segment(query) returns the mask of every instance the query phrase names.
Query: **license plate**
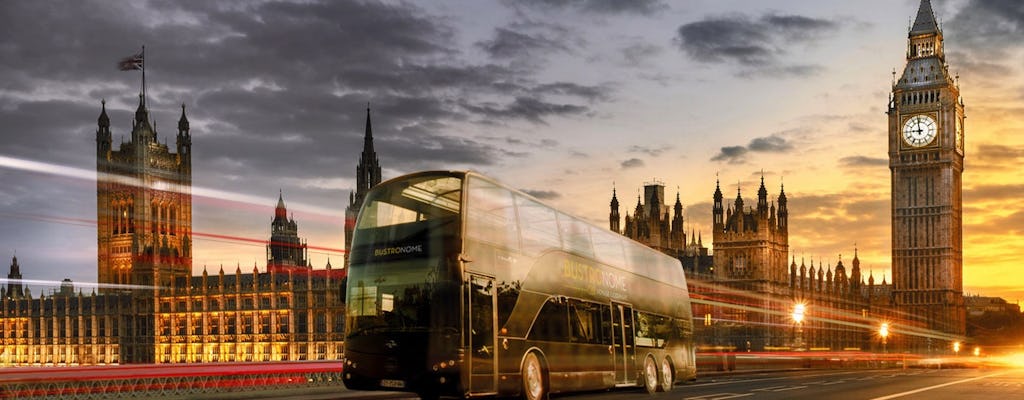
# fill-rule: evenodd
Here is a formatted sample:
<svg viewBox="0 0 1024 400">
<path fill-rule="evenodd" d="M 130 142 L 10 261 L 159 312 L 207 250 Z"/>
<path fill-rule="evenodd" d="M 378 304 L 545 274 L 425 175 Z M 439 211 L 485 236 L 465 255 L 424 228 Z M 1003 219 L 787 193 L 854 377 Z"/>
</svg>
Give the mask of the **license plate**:
<svg viewBox="0 0 1024 400">
<path fill-rule="evenodd" d="M 393 388 L 405 388 L 405 382 L 401 380 L 382 379 L 380 382 L 380 387 Z"/>
</svg>

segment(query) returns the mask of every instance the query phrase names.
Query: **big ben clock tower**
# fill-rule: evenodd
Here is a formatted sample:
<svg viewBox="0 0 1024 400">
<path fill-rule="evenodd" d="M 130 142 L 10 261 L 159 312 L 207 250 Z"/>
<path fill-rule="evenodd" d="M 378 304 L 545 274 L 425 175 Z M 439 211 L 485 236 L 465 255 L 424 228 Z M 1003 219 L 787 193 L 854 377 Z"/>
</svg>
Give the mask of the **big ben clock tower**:
<svg viewBox="0 0 1024 400">
<path fill-rule="evenodd" d="M 891 178 L 892 248 L 892 270 L 895 301 L 912 328 L 924 328 L 929 330 L 922 335 L 907 335 L 908 344 L 918 350 L 938 349 L 946 345 L 943 340 L 954 340 L 965 335 L 965 312 L 962 291 L 962 173 L 964 167 L 964 108 L 957 80 L 950 75 L 944 53 L 942 32 L 937 23 L 929 0 L 922 0 L 908 36 L 907 59 L 903 74 L 894 83 L 887 113 L 889 120 L 888 149 Z"/>
</svg>

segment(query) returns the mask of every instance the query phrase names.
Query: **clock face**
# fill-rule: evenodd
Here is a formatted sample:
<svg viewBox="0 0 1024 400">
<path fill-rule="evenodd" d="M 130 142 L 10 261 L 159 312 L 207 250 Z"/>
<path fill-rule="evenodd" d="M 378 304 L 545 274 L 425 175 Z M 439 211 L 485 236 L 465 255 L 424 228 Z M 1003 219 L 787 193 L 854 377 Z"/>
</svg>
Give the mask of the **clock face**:
<svg viewBox="0 0 1024 400">
<path fill-rule="evenodd" d="M 927 145 L 933 141 L 936 135 L 936 130 L 937 126 L 935 122 L 930 116 L 924 115 L 916 115 L 907 120 L 903 128 L 903 138 L 906 143 L 914 147 L 921 147 Z"/>
</svg>

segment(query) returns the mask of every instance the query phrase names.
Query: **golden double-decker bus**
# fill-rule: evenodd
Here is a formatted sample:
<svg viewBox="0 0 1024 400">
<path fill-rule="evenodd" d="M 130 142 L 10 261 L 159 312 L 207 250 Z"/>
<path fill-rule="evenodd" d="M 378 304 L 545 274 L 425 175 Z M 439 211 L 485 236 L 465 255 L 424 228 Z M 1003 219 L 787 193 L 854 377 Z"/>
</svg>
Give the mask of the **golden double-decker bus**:
<svg viewBox="0 0 1024 400">
<path fill-rule="evenodd" d="M 649 392 L 669 390 L 676 382 L 694 379 L 696 373 L 690 304 L 681 262 L 616 233 L 561 212 L 524 193 L 473 172 L 433 171 L 410 174 L 381 183 L 368 193 L 357 220 L 350 255 L 347 291 L 347 325 L 343 379 L 348 389 L 416 392 L 426 399 L 441 396 L 518 395 L 531 400 L 545 398 L 550 393 L 642 386 Z"/>
</svg>

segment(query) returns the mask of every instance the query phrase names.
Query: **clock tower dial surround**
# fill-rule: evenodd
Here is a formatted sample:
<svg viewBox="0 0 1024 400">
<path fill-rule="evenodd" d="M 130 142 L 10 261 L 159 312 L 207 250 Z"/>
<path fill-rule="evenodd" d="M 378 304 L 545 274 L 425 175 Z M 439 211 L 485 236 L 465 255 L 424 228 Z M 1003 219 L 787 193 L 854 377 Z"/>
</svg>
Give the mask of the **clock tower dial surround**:
<svg viewBox="0 0 1024 400">
<path fill-rule="evenodd" d="M 888 150 L 891 178 L 891 229 L 893 290 L 894 300 L 902 313 L 910 319 L 907 323 L 927 329 L 944 340 L 953 341 L 961 339 L 965 333 L 965 313 L 962 289 L 963 250 L 962 231 L 962 175 L 964 168 L 964 106 L 957 77 L 950 75 L 943 48 L 943 34 L 937 23 L 929 0 L 922 0 L 914 23 L 909 32 L 905 66 L 902 74 L 893 83 L 887 112 L 889 121 Z M 910 349 L 935 348 L 941 344 L 922 336 L 911 336 L 906 339 Z"/>
</svg>

